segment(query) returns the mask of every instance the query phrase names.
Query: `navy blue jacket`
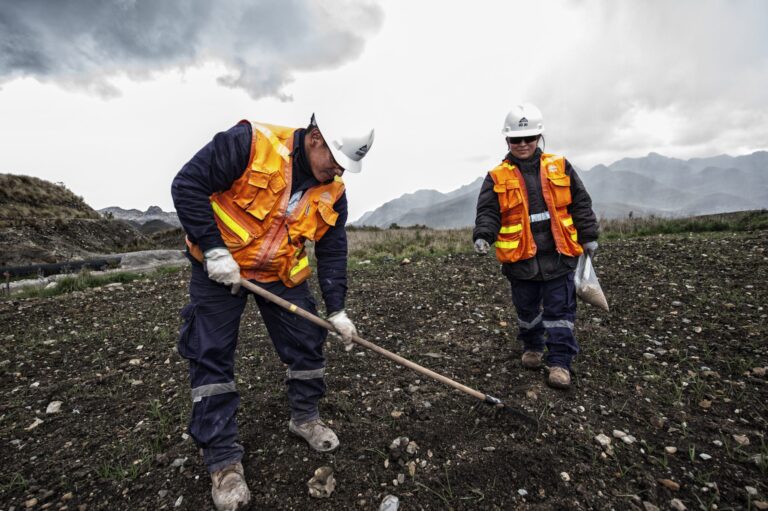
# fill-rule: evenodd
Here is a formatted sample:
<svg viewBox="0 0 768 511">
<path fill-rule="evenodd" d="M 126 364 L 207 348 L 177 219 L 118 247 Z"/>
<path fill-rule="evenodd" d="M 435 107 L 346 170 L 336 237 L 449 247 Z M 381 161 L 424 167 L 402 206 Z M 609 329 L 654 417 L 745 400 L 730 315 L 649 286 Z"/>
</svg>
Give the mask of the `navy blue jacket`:
<svg viewBox="0 0 768 511">
<path fill-rule="evenodd" d="M 212 248 L 225 246 L 215 221 L 210 203 L 210 194 L 227 190 L 244 172 L 249 162 L 252 137 L 252 129 L 250 123 L 242 123 L 214 136 L 213 140 L 204 146 L 178 173 L 173 181 L 171 190 L 174 203 L 181 224 L 191 242 L 198 244 L 203 252 Z M 339 215 L 337 221 L 315 245 L 318 278 L 328 314 L 343 309 L 347 288 L 347 240 L 345 228 L 348 214 L 345 192 L 333 207 Z M 300 129 L 295 131 L 294 142 L 291 194 L 320 184 L 311 173 L 304 151 L 303 141 L 305 130 Z"/>
</svg>

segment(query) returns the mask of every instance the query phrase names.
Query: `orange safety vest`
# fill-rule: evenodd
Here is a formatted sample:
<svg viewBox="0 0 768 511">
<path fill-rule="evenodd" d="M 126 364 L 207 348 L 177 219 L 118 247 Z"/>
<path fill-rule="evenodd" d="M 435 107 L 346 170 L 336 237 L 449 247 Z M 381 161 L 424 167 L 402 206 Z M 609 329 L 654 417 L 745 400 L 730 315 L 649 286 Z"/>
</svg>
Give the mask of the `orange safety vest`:
<svg viewBox="0 0 768 511">
<path fill-rule="evenodd" d="M 533 257 L 537 250 L 531 230 L 528 197 L 524 179 L 520 171 L 516 166 L 505 161 L 489 172 L 494 182 L 494 190 L 498 195 L 501 214 L 501 227 L 495 243 L 497 259 L 503 263 L 512 263 Z M 542 191 L 550 216 L 550 224 L 557 251 L 568 256 L 577 257 L 584 251 L 578 241 L 577 232 L 567 208 L 571 204 L 570 177 L 565 172 L 565 161 L 563 157 L 551 154 L 542 154 L 540 161 L 540 174 Z"/>
<path fill-rule="evenodd" d="M 288 287 L 293 287 L 304 281 L 311 273 L 304 245 L 306 240 L 317 241 L 336 223 L 338 215 L 333 206 L 345 191 L 345 185 L 338 176 L 331 182 L 307 189 L 290 214 L 286 213 L 291 192 L 292 170 L 292 146 L 295 129 L 254 122 L 250 122 L 253 135 L 249 163 L 244 172 L 228 190 L 211 194 L 210 201 L 215 220 L 224 242 L 241 269 L 241 277 L 267 283 L 280 280 Z M 201 248 L 187 240 L 190 253 L 199 261 L 203 260 Z"/>
</svg>

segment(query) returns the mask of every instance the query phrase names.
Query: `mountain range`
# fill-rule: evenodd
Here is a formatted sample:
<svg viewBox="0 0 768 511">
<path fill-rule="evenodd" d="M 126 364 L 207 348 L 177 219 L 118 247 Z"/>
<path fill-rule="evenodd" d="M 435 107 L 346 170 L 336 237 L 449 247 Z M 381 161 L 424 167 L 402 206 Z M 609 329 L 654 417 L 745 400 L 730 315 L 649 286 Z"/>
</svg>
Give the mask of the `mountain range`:
<svg viewBox="0 0 768 511">
<path fill-rule="evenodd" d="M 175 212 L 164 212 L 159 206 L 150 206 L 147 210 L 143 212 L 137 209 L 125 209 L 118 207 L 109 207 L 97 210 L 102 216 L 126 221 L 138 228 L 145 233 L 155 232 L 176 227 L 179 228 L 181 225 Z"/>
<path fill-rule="evenodd" d="M 734 157 L 726 155 L 685 160 L 667 157 L 653 152 L 641 158 L 626 158 L 608 165 L 598 165 L 586 171 L 576 169 L 592 198 L 594 209 L 599 218 L 623 218 L 631 214 L 637 217 L 654 215 L 667 217 L 695 215 L 768 208 L 768 151 L 759 151 L 748 155 Z M 471 183 L 449 193 L 442 193 L 435 190 L 421 190 L 405 194 L 363 215 L 351 225 L 385 227 L 395 224 L 400 226 L 423 225 L 435 228 L 460 228 L 474 225 L 476 204 L 480 188 L 485 176 L 481 176 Z"/>
</svg>

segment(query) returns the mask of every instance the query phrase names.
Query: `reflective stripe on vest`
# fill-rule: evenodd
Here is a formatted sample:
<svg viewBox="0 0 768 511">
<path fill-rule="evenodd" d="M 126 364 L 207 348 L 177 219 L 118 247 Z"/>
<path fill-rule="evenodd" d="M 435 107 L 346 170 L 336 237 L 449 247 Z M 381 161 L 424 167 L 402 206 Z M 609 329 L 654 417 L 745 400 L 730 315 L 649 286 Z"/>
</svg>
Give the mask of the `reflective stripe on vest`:
<svg viewBox="0 0 768 511">
<path fill-rule="evenodd" d="M 285 161 L 289 160 L 290 153 L 291 151 L 281 143 L 277 137 L 268 127 L 256 122 L 251 122 L 252 126 L 264 135 L 268 139 L 272 146 L 275 150 Z"/>
<path fill-rule="evenodd" d="M 520 242 L 519 240 L 515 240 L 513 241 L 496 241 L 494 244 L 496 247 L 504 249 L 513 249 L 517 248 Z"/>
<path fill-rule="evenodd" d="M 550 213 L 547 211 L 544 212 L 530 215 L 530 219 L 531 223 L 542 221 L 551 219 L 550 218 Z"/>
<path fill-rule="evenodd" d="M 242 227 L 223 210 L 216 202 L 212 201 L 211 205 L 214 212 L 229 229 L 238 236 L 245 242 L 249 239 L 249 233 Z"/>
<path fill-rule="evenodd" d="M 297 273 L 303 269 L 308 266 L 308 258 L 309 257 L 305 256 L 304 257 L 300 259 L 296 265 L 291 269 L 290 274 L 291 277 L 295 276 Z"/>
<path fill-rule="evenodd" d="M 521 231 L 522 229 L 522 224 L 516 224 L 514 225 L 506 226 L 502 226 L 499 232 L 503 234 L 509 234 Z"/>
</svg>

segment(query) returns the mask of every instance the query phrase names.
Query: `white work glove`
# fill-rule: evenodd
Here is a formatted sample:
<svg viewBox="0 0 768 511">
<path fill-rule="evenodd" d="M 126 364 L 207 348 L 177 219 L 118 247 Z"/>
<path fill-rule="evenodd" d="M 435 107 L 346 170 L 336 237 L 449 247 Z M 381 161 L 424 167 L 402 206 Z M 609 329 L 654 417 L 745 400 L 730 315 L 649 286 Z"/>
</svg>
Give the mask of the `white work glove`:
<svg viewBox="0 0 768 511">
<path fill-rule="evenodd" d="M 349 351 L 353 348 L 352 335 L 357 336 L 357 331 L 355 326 L 349 318 L 343 308 L 342 310 L 335 312 L 328 317 L 328 321 L 333 325 L 337 332 L 341 337 L 345 345 L 345 351 Z"/>
<path fill-rule="evenodd" d="M 204 266 L 209 278 L 219 283 L 232 286 L 232 295 L 237 294 L 240 287 L 240 269 L 238 264 L 234 259 L 228 249 L 223 247 L 219 247 L 207 251 L 204 255 Z"/>
<path fill-rule="evenodd" d="M 474 243 L 474 248 L 475 252 L 479 255 L 487 255 L 490 248 L 489 243 L 485 240 L 479 237 Z"/>
<path fill-rule="evenodd" d="M 595 254 L 598 248 L 598 242 L 596 241 L 589 241 L 591 242 L 583 243 L 582 247 L 585 253 L 592 259 L 594 259 Z"/>
</svg>

